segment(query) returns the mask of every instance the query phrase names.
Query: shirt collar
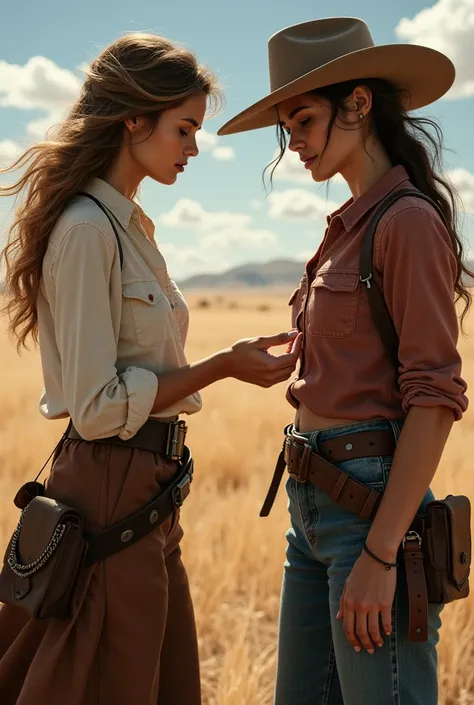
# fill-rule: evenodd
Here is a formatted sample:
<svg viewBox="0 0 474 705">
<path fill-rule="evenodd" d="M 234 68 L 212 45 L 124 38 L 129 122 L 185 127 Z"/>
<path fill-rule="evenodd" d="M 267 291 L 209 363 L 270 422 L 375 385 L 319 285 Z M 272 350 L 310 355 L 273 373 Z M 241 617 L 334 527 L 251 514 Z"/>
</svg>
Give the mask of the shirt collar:
<svg viewBox="0 0 474 705">
<path fill-rule="evenodd" d="M 94 196 L 99 200 L 113 213 L 124 229 L 128 229 L 132 217 L 138 206 L 137 204 L 128 199 L 108 183 L 102 179 L 95 177 L 90 180 L 84 190 Z"/>
<path fill-rule="evenodd" d="M 397 165 L 384 175 L 363 194 L 355 200 L 351 198 L 340 208 L 330 215 L 329 222 L 335 217 L 340 217 L 347 232 L 351 230 L 361 219 L 368 211 L 382 201 L 384 197 L 405 181 L 410 180 L 406 168 L 401 165 Z"/>
</svg>

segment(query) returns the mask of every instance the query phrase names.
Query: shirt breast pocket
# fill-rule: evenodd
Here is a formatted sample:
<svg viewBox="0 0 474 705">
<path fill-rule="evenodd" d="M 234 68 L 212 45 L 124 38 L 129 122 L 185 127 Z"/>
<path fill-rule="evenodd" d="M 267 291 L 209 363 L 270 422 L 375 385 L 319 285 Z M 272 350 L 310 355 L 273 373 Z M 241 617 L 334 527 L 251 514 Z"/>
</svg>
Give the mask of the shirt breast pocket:
<svg viewBox="0 0 474 705">
<path fill-rule="evenodd" d="M 156 281 L 135 281 L 122 284 L 122 293 L 124 302 L 122 328 L 128 338 L 134 337 L 140 347 L 150 347 L 165 341 L 172 337 L 172 313 L 168 300 L 160 286 Z"/>
<path fill-rule="evenodd" d="M 325 337 L 338 338 L 347 336 L 354 332 L 358 307 L 360 290 L 358 273 L 339 270 L 327 270 L 323 272 L 318 272 L 310 287 L 308 306 L 308 329 L 311 335 L 319 337 Z"/>
</svg>

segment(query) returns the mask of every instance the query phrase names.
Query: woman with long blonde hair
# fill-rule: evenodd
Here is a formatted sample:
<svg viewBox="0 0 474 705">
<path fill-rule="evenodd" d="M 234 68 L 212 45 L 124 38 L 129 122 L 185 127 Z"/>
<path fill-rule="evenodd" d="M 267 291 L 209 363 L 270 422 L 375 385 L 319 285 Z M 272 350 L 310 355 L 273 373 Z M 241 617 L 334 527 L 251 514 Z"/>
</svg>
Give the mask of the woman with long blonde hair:
<svg viewBox="0 0 474 705">
<path fill-rule="evenodd" d="M 243 340 L 196 363 L 187 364 L 184 352 L 188 323 L 187 307 L 155 243 L 153 224 L 134 199 L 144 177 L 172 186 L 191 158 L 197 156 L 196 133 L 202 124 L 208 104 L 220 96 L 214 76 L 189 52 L 151 33 L 121 37 L 92 62 L 77 102 L 52 139 L 32 146 L 12 167 L 24 169 L 16 184 L 2 189 L 2 195 L 21 195 L 6 250 L 8 298 L 6 308 L 20 348 L 31 334 L 40 345 L 45 387 L 39 407 L 45 418 L 71 420 L 56 452 L 45 495 L 80 511 L 90 542 L 87 565 L 79 574 L 68 617 L 37 620 L 21 607 L 25 594 L 18 589 L 0 612 L 0 702 L 4 705 L 157 705 L 197 705 L 201 702 L 197 643 L 192 604 L 185 570 L 181 561 L 179 509 L 188 492 L 193 470 L 184 442 L 186 428 L 179 415 L 196 413 L 202 408 L 199 390 L 227 376 L 266 387 L 290 377 L 298 355 L 298 338 L 292 352 L 273 357 L 267 349 L 295 339 L 295 333 Z M 15 557 L 9 566 L 21 574 L 22 556 Z"/>
</svg>

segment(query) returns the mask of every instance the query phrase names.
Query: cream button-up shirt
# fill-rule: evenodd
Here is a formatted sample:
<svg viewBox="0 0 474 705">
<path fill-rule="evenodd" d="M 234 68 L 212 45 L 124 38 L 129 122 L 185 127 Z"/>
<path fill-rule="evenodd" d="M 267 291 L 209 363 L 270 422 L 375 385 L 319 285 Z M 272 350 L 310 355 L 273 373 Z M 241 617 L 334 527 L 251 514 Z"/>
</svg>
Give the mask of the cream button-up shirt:
<svg viewBox="0 0 474 705">
<path fill-rule="evenodd" d="M 126 440 L 132 437 L 149 417 L 157 393 L 160 374 L 187 365 L 184 348 L 188 327 L 188 310 L 179 289 L 169 277 L 165 261 L 154 240 L 154 225 L 137 203 L 130 201 L 102 179 L 94 178 L 84 190 L 97 198 L 113 213 L 124 256 L 122 271 L 116 238 L 108 218 L 94 202 L 83 196 L 76 197 L 61 215 L 53 229 L 44 259 L 38 304 L 39 336 L 44 382 L 39 411 L 48 419 L 71 418 L 79 433 L 87 440 L 117 435 Z M 196 393 L 173 404 L 154 417 L 166 418 L 198 412 L 202 406 L 200 393 Z"/>
</svg>

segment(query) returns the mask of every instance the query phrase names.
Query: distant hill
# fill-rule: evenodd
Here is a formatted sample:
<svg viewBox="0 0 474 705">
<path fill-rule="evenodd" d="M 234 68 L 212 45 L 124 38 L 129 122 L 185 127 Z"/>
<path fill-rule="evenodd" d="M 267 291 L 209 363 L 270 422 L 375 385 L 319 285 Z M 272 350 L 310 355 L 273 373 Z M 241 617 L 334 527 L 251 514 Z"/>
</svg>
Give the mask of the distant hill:
<svg viewBox="0 0 474 705">
<path fill-rule="evenodd" d="M 304 272 L 305 263 L 291 260 L 277 260 L 264 263 L 248 264 L 233 268 L 218 274 L 199 274 L 177 282 L 180 288 L 190 290 L 231 289 L 281 287 L 297 286 Z M 474 269 L 474 262 L 470 261 L 467 263 L 472 272 Z M 468 286 L 474 286 L 474 280 L 467 279 Z"/>
<path fill-rule="evenodd" d="M 255 263 L 242 265 L 217 274 L 209 273 L 196 275 L 177 282 L 180 288 L 190 290 L 236 289 L 269 288 L 288 288 L 297 286 L 304 272 L 305 263 L 292 260 L 277 260 L 263 263 Z M 0 294 L 5 292 L 4 282 L 0 281 Z M 468 261 L 468 267 L 474 272 L 474 261 Z M 468 286 L 474 286 L 474 280 L 467 280 Z"/>
<path fill-rule="evenodd" d="M 288 260 L 279 260 L 263 263 L 256 263 L 239 266 L 218 274 L 198 274 L 177 283 L 183 289 L 224 289 L 257 288 L 297 286 L 304 272 L 305 263 Z"/>
</svg>

